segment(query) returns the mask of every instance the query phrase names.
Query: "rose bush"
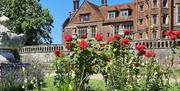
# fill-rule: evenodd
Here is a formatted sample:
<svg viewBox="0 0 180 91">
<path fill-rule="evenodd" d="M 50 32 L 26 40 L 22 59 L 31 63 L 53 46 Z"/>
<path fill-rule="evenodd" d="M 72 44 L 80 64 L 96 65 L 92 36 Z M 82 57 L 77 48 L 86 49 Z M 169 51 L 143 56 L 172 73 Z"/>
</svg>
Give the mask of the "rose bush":
<svg viewBox="0 0 180 91">
<path fill-rule="evenodd" d="M 132 46 L 130 43 L 131 38 L 129 38 L 130 31 L 125 29 L 124 33 L 125 35 L 120 36 L 118 35 L 110 36 L 104 44 L 103 39 L 104 41 L 103 35 L 99 33 L 95 35 L 95 40 L 90 40 L 82 38 L 83 39 L 75 39 L 71 41 L 70 37 L 65 37 L 67 51 L 63 53 L 59 51 L 55 51 L 57 58 L 54 63 L 56 67 L 56 72 L 55 81 L 56 85 L 59 89 L 59 91 L 86 91 L 90 90 L 89 85 L 88 87 L 89 77 L 93 74 L 103 74 L 106 85 L 109 91 L 168 91 L 169 81 L 168 70 L 160 66 L 155 58 L 156 54 L 153 50 L 146 50 L 144 45 L 138 45 Z M 172 35 L 167 33 L 168 36 Z M 70 47 L 69 42 L 71 45 Z"/>
</svg>

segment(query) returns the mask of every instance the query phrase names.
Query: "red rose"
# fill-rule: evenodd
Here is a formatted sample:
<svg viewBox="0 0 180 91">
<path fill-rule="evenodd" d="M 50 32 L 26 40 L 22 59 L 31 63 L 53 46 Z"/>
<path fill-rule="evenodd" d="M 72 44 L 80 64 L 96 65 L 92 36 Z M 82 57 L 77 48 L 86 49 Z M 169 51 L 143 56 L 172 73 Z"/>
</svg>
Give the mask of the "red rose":
<svg viewBox="0 0 180 91">
<path fill-rule="evenodd" d="M 130 34 L 130 30 L 126 29 L 128 30 L 125 30 L 123 31 L 124 35 L 129 35 Z"/>
<path fill-rule="evenodd" d="M 129 44 L 129 39 L 127 38 L 122 38 L 120 41 L 121 46 L 122 45 Z"/>
<path fill-rule="evenodd" d="M 142 43 L 141 45 L 135 45 L 135 49 L 139 51 L 141 51 L 145 49 L 145 47 Z"/>
<path fill-rule="evenodd" d="M 79 44 L 80 49 L 83 50 L 87 48 L 88 47 L 88 43 L 86 41 L 82 40 Z"/>
<path fill-rule="evenodd" d="M 120 36 L 117 34 L 116 34 L 113 36 L 113 40 L 120 40 Z"/>
<path fill-rule="evenodd" d="M 66 48 L 69 50 L 71 50 L 73 46 L 71 45 L 73 44 L 68 43 L 67 45 L 66 43 Z"/>
<path fill-rule="evenodd" d="M 155 57 L 156 53 L 155 55 L 154 51 L 148 50 L 150 51 L 146 51 L 145 56 L 149 58 L 151 57 Z"/>
<path fill-rule="evenodd" d="M 177 31 L 173 31 L 174 34 L 178 36 L 180 35 L 180 30 L 175 30 Z"/>
<path fill-rule="evenodd" d="M 81 37 L 82 38 L 84 39 L 87 38 L 87 34 L 82 34 Z"/>
<path fill-rule="evenodd" d="M 171 31 L 167 31 L 163 34 L 166 36 L 170 36 L 171 35 Z"/>
<path fill-rule="evenodd" d="M 108 43 L 112 42 L 113 38 L 113 36 L 109 36 L 111 37 L 108 37 L 106 41 L 108 42 L 106 43 Z"/>
<path fill-rule="evenodd" d="M 141 50 L 139 51 L 138 51 L 137 55 L 141 56 L 145 54 L 147 52 L 145 50 Z"/>
<path fill-rule="evenodd" d="M 70 34 L 66 35 L 65 34 L 64 39 L 67 43 L 68 42 L 72 41 L 72 35 L 68 35 Z"/>
<path fill-rule="evenodd" d="M 101 34 L 96 34 L 95 39 L 98 41 L 102 41 L 103 39 L 103 35 Z"/>
<path fill-rule="evenodd" d="M 175 41 L 177 37 L 176 35 L 170 35 L 171 40 L 174 40 Z"/>
<path fill-rule="evenodd" d="M 57 57 L 59 57 L 61 53 L 61 51 L 59 50 L 55 50 L 54 53 Z"/>
</svg>

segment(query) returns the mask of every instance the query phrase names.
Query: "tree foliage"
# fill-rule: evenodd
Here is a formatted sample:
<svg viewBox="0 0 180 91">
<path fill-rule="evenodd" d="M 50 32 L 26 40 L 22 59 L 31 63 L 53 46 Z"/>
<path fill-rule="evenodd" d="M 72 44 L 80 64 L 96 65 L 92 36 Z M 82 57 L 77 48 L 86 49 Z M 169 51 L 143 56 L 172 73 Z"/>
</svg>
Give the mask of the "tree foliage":
<svg viewBox="0 0 180 91">
<path fill-rule="evenodd" d="M 3 11 L 6 16 L 10 18 L 9 27 L 12 32 L 14 32 L 18 34 L 23 33 L 25 33 L 27 36 L 27 40 L 26 45 L 30 45 L 45 44 L 49 44 L 53 41 L 52 40 L 50 33 L 51 35 L 51 30 L 53 26 L 52 24 L 53 22 L 53 18 L 50 14 L 48 9 L 43 9 L 39 1 L 41 0 L 1 0 L 1 4 L 0 5 L 1 9 L 0 11 Z"/>
</svg>

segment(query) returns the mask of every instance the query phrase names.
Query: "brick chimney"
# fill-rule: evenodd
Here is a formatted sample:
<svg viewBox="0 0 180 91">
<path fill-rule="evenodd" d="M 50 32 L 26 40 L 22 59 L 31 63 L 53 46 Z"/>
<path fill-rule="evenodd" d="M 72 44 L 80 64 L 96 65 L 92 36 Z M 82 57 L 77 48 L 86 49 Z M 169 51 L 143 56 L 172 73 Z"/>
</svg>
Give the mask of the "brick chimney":
<svg viewBox="0 0 180 91">
<path fill-rule="evenodd" d="M 101 0 L 102 6 L 107 6 L 107 0 Z"/>
<path fill-rule="evenodd" d="M 79 0 L 73 0 L 73 7 L 74 11 L 78 10 L 79 8 Z"/>
</svg>

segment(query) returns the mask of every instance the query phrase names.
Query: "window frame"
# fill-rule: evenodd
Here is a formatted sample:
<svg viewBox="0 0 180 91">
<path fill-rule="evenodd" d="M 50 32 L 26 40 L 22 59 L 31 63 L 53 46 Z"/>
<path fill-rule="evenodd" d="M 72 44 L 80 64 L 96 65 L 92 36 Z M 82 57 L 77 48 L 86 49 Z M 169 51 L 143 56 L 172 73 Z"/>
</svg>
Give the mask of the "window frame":
<svg viewBox="0 0 180 91">
<path fill-rule="evenodd" d="M 88 14 L 82 14 L 80 17 L 81 22 L 86 22 L 90 20 L 90 15 Z"/>
<path fill-rule="evenodd" d="M 109 11 L 108 14 L 108 19 L 114 19 L 116 16 L 116 12 L 114 11 Z"/>
<path fill-rule="evenodd" d="M 162 6 L 163 8 L 167 8 L 168 2 L 168 0 L 166 0 L 166 5 L 164 7 L 164 3 L 163 3 L 165 0 L 162 0 Z"/>
<path fill-rule="evenodd" d="M 95 26 L 91 26 L 91 38 L 95 38 L 96 33 L 97 31 L 97 27 Z"/>
<path fill-rule="evenodd" d="M 120 10 L 120 15 L 118 16 L 125 18 L 129 16 L 129 10 L 127 9 L 123 9 L 125 10 Z"/>
<path fill-rule="evenodd" d="M 180 22 L 180 4 L 178 4 L 177 7 L 177 23 L 179 26 Z"/>
<path fill-rule="evenodd" d="M 87 28 L 89 27 L 78 27 L 78 35 L 80 38 L 82 34 L 86 34 L 86 38 L 87 36 Z"/>
<path fill-rule="evenodd" d="M 157 19 L 158 17 L 157 14 L 155 14 L 152 16 L 153 22 L 154 25 L 157 25 L 158 24 L 158 19 Z M 155 21 L 156 20 L 156 22 Z M 155 16 L 156 16 L 156 17 Z M 155 18 L 154 17 L 155 17 Z"/>
</svg>

